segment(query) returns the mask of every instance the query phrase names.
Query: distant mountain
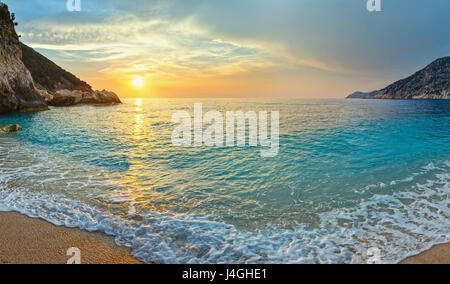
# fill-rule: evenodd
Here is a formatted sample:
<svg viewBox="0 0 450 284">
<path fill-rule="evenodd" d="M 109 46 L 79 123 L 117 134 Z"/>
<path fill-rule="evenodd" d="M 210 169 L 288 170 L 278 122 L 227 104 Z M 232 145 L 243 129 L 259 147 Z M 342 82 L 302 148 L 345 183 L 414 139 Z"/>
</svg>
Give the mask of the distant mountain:
<svg viewBox="0 0 450 284">
<path fill-rule="evenodd" d="M 70 73 L 66 71 L 33 49 L 22 43 L 21 44 L 22 52 L 23 56 L 22 61 L 31 73 L 35 84 L 38 89 L 45 90 L 51 93 L 64 89 L 71 90 L 87 91 L 92 92 L 91 86 Z"/>
<path fill-rule="evenodd" d="M 362 92 L 358 91 L 356 92 L 355 92 L 351 94 L 346 97 L 348 99 L 362 99 L 367 97 L 376 91 L 368 92 Z"/>
<path fill-rule="evenodd" d="M 375 92 L 366 97 L 368 99 L 450 99 L 450 57 L 445 57 L 436 60 L 428 66 L 409 77 L 396 82 L 381 90 Z"/>
</svg>

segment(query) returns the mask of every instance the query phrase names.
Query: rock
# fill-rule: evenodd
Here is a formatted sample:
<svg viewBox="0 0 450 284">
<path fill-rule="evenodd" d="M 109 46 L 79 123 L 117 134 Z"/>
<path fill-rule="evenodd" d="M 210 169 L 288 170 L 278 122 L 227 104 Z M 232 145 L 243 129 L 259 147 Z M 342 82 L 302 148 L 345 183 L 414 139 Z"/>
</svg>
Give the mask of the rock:
<svg viewBox="0 0 450 284">
<path fill-rule="evenodd" d="M 81 91 L 76 90 L 74 91 L 68 90 L 64 89 L 66 90 L 60 90 L 55 93 L 52 100 L 48 102 L 50 105 L 59 106 L 70 106 L 75 105 L 80 103 L 83 97 L 83 92 Z"/>
<path fill-rule="evenodd" d="M 2 4 L 0 7 L 0 113 L 10 112 L 44 110 L 48 108 L 45 102 L 39 94 L 35 86 L 30 73 L 22 61 L 22 51 L 19 40 L 14 28 L 14 24 L 7 6 Z"/>
<path fill-rule="evenodd" d="M 52 101 L 54 96 L 45 90 L 42 90 L 38 89 L 38 91 L 40 95 L 44 100 L 47 104 L 48 103 Z"/>
<path fill-rule="evenodd" d="M 381 90 L 375 92 L 367 97 L 369 99 L 450 99 L 450 57 L 445 57 L 436 60 L 428 66 L 409 77 L 398 81 Z"/>
<path fill-rule="evenodd" d="M 97 100 L 99 103 L 106 104 L 120 104 L 121 102 L 119 98 L 115 93 L 110 91 L 103 90 L 101 91 L 96 91 L 94 92 Z"/>
<path fill-rule="evenodd" d="M 80 104 L 105 104 L 105 105 L 122 103 L 115 93 L 104 90 L 100 91 L 94 91 L 91 86 L 74 75 L 60 67 L 47 58 L 28 46 L 21 44 L 23 55 L 23 61 L 25 65 L 30 71 L 41 96 L 49 105 L 58 106 L 70 106 Z"/>
<path fill-rule="evenodd" d="M 22 127 L 20 125 L 16 124 L 9 126 L 0 127 L 0 130 L 6 132 L 13 132 L 22 131 Z"/>
<path fill-rule="evenodd" d="M 52 99 L 48 103 L 49 105 L 58 106 L 71 106 L 79 104 L 107 104 L 105 105 L 114 104 L 120 104 L 121 102 L 119 98 L 115 93 L 104 90 L 102 91 L 87 91 L 73 90 L 75 91 L 67 90 L 60 90 L 55 93 Z"/>
</svg>

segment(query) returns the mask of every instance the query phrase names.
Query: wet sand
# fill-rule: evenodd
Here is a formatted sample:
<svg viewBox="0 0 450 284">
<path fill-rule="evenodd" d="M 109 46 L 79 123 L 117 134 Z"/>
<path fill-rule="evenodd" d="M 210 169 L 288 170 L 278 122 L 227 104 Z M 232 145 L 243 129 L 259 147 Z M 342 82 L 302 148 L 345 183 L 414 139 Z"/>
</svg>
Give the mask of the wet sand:
<svg viewBox="0 0 450 284">
<path fill-rule="evenodd" d="M 17 213 L 0 213 L 0 264 L 10 263 L 19 264 L 66 264 L 70 257 L 66 255 L 68 249 L 74 247 L 80 249 L 81 253 L 81 264 L 139 264 L 140 262 L 132 257 L 130 248 L 120 247 L 115 244 L 114 238 L 98 232 L 93 233 L 77 229 L 55 226 L 45 221 L 38 219 L 33 219 Z M 450 244 L 437 245 L 431 249 L 416 256 L 410 257 L 400 263 L 404 264 L 450 264 Z"/>
<path fill-rule="evenodd" d="M 410 257 L 400 263 L 405 264 L 450 264 L 450 243 L 448 244 L 438 245 L 433 247 L 433 248 L 420 254 L 419 255 Z"/>
<path fill-rule="evenodd" d="M 81 250 L 81 264 L 138 264 L 140 262 L 133 258 L 130 248 L 120 247 L 115 244 L 114 238 L 101 233 L 92 233 L 76 229 L 55 226 L 45 221 L 38 219 L 33 219 L 17 213 L 0 213 L 0 263 L 23 264 L 66 264 L 71 257 L 66 255 L 69 248 L 75 247 Z"/>
</svg>

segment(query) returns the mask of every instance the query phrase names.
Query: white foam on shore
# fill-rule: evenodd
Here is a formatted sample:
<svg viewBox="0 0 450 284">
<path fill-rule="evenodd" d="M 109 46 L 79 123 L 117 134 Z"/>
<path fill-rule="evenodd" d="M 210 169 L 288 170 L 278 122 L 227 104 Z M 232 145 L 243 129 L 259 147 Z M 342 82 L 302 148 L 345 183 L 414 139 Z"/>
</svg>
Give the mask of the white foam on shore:
<svg viewBox="0 0 450 284">
<path fill-rule="evenodd" d="M 449 163 L 445 160 L 446 169 L 436 174 L 425 183 L 416 185 L 411 191 L 404 191 L 388 195 L 375 195 L 352 210 L 338 210 L 320 214 L 321 224 L 319 229 L 309 230 L 299 224 L 293 230 L 281 229 L 271 226 L 254 233 L 246 233 L 238 230 L 233 226 L 216 220 L 209 216 L 191 216 L 183 214 L 175 215 L 156 213 L 144 214 L 144 221 L 136 222 L 125 220 L 60 195 L 41 192 L 32 192 L 24 188 L 12 190 L 0 187 L 0 211 L 16 211 L 31 217 L 44 219 L 56 225 L 79 228 L 90 231 L 99 231 L 115 236 L 117 244 L 131 247 L 134 256 L 146 262 L 167 263 L 341 263 L 364 262 L 364 259 L 354 259 L 361 251 L 373 247 L 380 249 L 382 263 L 395 263 L 411 255 L 427 249 L 436 244 L 450 242 L 450 191 L 449 187 L 450 175 L 448 171 Z"/>
<path fill-rule="evenodd" d="M 29 145 L 0 144 L 0 211 L 15 211 L 31 217 L 43 219 L 56 225 L 79 228 L 89 231 L 100 231 L 115 237 L 117 244 L 131 247 L 134 256 L 146 262 L 167 263 L 363 263 L 365 258 L 355 258 L 369 248 L 378 248 L 381 252 L 381 263 L 395 263 L 409 256 L 427 249 L 436 244 L 450 242 L 450 161 L 435 161 L 426 165 L 419 171 L 393 181 L 381 183 L 366 188 L 386 188 L 387 184 L 406 187 L 402 190 L 385 194 L 376 194 L 353 208 L 336 210 L 320 214 L 320 227 L 312 230 L 300 224 L 291 229 L 281 229 L 274 225 L 253 233 L 244 232 L 211 216 L 199 216 L 151 212 L 143 215 L 143 221 L 137 222 L 126 220 L 88 205 L 64 194 L 73 193 L 65 188 L 53 192 L 47 192 L 55 184 L 68 187 L 74 182 L 78 190 L 85 187 L 91 188 L 104 183 L 111 183 L 107 174 L 99 173 L 85 165 L 81 173 L 76 172 L 81 165 L 76 165 L 71 161 L 51 155 Z M 15 157 L 25 157 L 31 160 L 23 161 Z M 92 175 L 99 175 L 99 180 L 95 179 Z"/>
</svg>

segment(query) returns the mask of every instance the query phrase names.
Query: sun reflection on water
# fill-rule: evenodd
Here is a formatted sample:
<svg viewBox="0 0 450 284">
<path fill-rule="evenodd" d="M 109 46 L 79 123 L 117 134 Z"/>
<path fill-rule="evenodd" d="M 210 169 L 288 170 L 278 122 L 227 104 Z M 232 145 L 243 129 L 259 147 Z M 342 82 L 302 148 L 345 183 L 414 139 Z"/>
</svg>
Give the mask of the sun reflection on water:
<svg viewBox="0 0 450 284">
<path fill-rule="evenodd" d="M 124 179 L 118 189 L 111 193 L 111 197 L 117 202 L 124 203 L 128 205 L 124 216 L 133 219 L 139 218 L 139 214 L 143 212 L 154 211 L 162 212 L 170 208 L 174 207 L 175 196 L 163 196 L 157 193 L 158 185 L 154 183 L 152 177 L 154 173 L 151 165 L 145 162 L 152 151 L 149 140 L 151 134 L 149 131 L 151 122 L 148 117 L 149 111 L 141 98 L 137 98 L 134 102 L 135 110 L 129 118 L 131 120 L 130 126 L 132 139 L 136 142 L 134 150 L 127 153 L 129 166 L 128 170 L 124 175 Z"/>
<path fill-rule="evenodd" d="M 141 111 L 142 103 L 142 99 L 140 98 L 136 98 L 135 104 L 136 106 L 136 111 Z"/>
<path fill-rule="evenodd" d="M 137 107 L 136 108 L 136 113 L 134 119 L 134 128 L 133 135 L 134 139 L 138 140 L 142 140 L 144 137 L 144 114 L 142 110 L 142 100 L 141 98 L 137 98 L 135 103 Z"/>
</svg>

